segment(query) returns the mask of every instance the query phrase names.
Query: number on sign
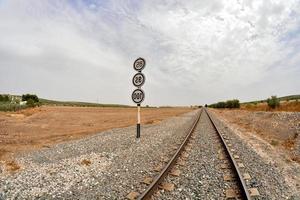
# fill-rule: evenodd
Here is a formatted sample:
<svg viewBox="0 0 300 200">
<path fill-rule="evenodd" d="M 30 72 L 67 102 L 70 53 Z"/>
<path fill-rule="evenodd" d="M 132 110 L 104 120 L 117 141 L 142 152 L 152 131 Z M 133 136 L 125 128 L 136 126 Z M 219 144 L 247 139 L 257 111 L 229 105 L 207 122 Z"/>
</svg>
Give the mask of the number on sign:
<svg viewBox="0 0 300 200">
<path fill-rule="evenodd" d="M 136 71 L 142 71 L 144 68 L 146 64 L 145 59 L 141 58 L 137 58 L 139 59 L 136 59 L 133 66 Z"/>
<path fill-rule="evenodd" d="M 135 74 L 132 81 L 134 86 L 139 87 L 141 87 L 145 82 L 145 78 L 144 74 L 143 74 L 139 72 L 140 73 Z"/>
<path fill-rule="evenodd" d="M 144 90 L 139 89 L 135 89 L 137 90 L 134 90 L 132 94 L 132 98 L 133 102 L 137 103 L 135 104 L 141 104 L 139 103 L 143 102 L 145 95 L 143 91 Z"/>
</svg>

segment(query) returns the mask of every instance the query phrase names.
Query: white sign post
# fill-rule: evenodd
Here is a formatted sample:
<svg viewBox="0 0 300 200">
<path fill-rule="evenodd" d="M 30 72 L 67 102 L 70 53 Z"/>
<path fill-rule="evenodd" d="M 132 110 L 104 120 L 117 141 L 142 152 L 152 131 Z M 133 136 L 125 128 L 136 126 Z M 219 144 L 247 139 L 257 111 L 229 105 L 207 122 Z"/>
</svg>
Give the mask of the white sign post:
<svg viewBox="0 0 300 200">
<path fill-rule="evenodd" d="M 145 82 L 145 77 L 143 73 L 141 73 L 142 71 L 145 67 L 146 63 L 145 59 L 141 58 L 137 58 L 139 59 L 136 59 L 133 65 L 133 67 L 138 73 L 135 74 L 132 80 L 133 85 L 138 88 L 134 90 L 132 94 L 132 98 L 133 102 L 137 104 L 138 111 L 137 114 L 137 133 L 136 137 L 139 138 L 140 138 L 140 107 L 142 102 L 144 101 L 145 95 L 144 91 L 141 88 L 141 87 Z"/>
</svg>

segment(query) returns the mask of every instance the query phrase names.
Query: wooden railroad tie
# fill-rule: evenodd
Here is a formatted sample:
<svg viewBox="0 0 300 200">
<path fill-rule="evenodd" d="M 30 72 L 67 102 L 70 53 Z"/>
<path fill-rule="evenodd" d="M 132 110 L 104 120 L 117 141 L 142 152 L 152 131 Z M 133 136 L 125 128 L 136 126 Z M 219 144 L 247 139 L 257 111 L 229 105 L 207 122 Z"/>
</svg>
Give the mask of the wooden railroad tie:
<svg viewBox="0 0 300 200">
<path fill-rule="evenodd" d="M 179 175 L 180 177 L 180 172 L 181 174 L 180 170 L 176 169 L 172 169 L 170 173 L 170 175 L 178 177 Z"/>
<path fill-rule="evenodd" d="M 152 183 L 153 179 L 154 178 L 148 177 L 147 177 L 143 180 L 142 184 L 143 183 L 147 185 L 150 185 Z"/>
<path fill-rule="evenodd" d="M 131 192 L 126 196 L 126 199 L 131 200 L 135 200 L 139 195 L 139 193 L 137 192 L 133 192 L 135 191 Z"/>
<path fill-rule="evenodd" d="M 159 185 L 159 188 L 167 191 L 170 191 L 174 190 L 175 186 L 174 184 L 170 183 L 163 183 Z"/>
</svg>

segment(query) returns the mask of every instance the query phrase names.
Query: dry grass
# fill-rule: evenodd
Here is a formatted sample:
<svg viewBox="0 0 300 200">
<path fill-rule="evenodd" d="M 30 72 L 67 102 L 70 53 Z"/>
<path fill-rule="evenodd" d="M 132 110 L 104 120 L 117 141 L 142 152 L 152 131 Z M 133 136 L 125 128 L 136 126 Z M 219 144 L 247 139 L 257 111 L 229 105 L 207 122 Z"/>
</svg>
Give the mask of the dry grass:
<svg viewBox="0 0 300 200">
<path fill-rule="evenodd" d="M 87 159 L 83 159 L 81 162 L 82 165 L 86 165 L 87 166 L 91 165 L 91 161 Z"/>
<path fill-rule="evenodd" d="M 300 163 L 300 157 L 298 156 L 292 156 L 292 158 L 291 159 L 296 162 L 299 163 Z"/>
<path fill-rule="evenodd" d="M 289 150 L 294 148 L 296 142 L 296 138 L 292 138 L 294 139 L 289 139 L 284 141 L 282 144 L 282 145 L 284 148 Z"/>
<path fill-rule="evenodd" d="M 273 146 L 276 146 L 280 143 L 276 140 L 271 140 L 270 144 Z"/>
<path fill-rule="evenodd" d="M 241 105 L 241 109 L 243 110 L 254 111 L 281 111 L 296 112 L 300 112 L 300 102 L 296 101 L 281 101 L 279 107 L 275 109 L 272 109 L 268 107 L 267 103 L 259 103 L 255 105 L 256 104 L 247 104 Z"/>
<path fill-rule="evenodd" d="M 0 112 L 0 160 L 6 160 L 9 154 L 21 152 L 41 148 L 49 148 L 54 144 L 82 138 L 88 135 L 99 133 L 111 129 L 132 126 L 136 126 L 137 114 L 137 108 L 111 108 L 107 107 L 103 108 L 99 107 L 70 107 L 48 106 L 40 106 L 42 107 L 26 109 L 18 112 Z M 193 110 L 189 108 L 141 108 L 141 124 L 155 124 L 167 118 L 176 116 Z"/>
<path fill-rule="evenodd" d="M 21 167 L 14 161 L 8 161 L 7 163 L 6 161 L 6 166 L 8 170 L 13 172 L 19 170 Z"/>
</svg>

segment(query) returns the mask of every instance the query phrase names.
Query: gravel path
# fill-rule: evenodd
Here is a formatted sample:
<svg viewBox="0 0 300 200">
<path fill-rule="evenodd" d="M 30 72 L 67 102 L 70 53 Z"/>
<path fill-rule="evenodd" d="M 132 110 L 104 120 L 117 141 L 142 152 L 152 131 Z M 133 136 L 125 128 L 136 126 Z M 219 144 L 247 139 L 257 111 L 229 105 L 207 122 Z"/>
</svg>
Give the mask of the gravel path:
<svg viewBox="0 0 300 200">
<path fill-rule="evenodd" d="M 165 192 L 161 190 L 157 196 L 156 194 L 156 199 L 210 199 L 208 200 L 217 199 L 224 199 L 225 197 L 224 190 L 226 186 L 223 180 L 223 173 L 220 168 L 222 161 L 218 159 L 218 150 L 221 149 L 221 145 L 218 140 L 218 138 L 214 129 L 208 118 L 207 114 L 203 111 L 202 115 L 198 124 L 194 132 L 195 139 L 191 140 L 192 147 L 190 151 L 189 150 L 189 155 L 186 161 L 186 165 L 181 167 L 176 167 L 181 170 L 181 175 L 178 177 L 174 177 L 168 176 L 167 181 L 175 184 L 175 189 L 170 192 Z"/>
<path fill-rule="evenodd" d="M 8 172 L 4 166 L 1 167 L 0 174 L 0 199 L 110 199 L 123 199 L 129 192 L 134 191 L 140 192 L 146 188 L 141 182 L 145 176 L 154 176 L 153 167 L 159 163 L 157 156 L 163 159 L 171 156 L 170 149 L 183 140 L 187 130 L 193 122 L 196 116 L 197 110 L 180 116 L 171 118 L 158 124 L 148 125 L 142 126 L 142 137 L 140 141 L 136 141 L 135 136 L 135 127 L 131 127 L 119 129 L 115 129 L 101 133 L 79 140 L 56 145 L 48 149 L 44 149 L 27 154 L 19 155 L 16 159 L 17 164 L 21 166 L 21 169 L 14 173 Z"/>
</svg>

